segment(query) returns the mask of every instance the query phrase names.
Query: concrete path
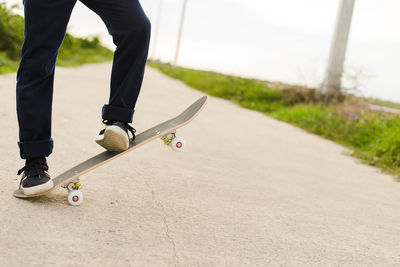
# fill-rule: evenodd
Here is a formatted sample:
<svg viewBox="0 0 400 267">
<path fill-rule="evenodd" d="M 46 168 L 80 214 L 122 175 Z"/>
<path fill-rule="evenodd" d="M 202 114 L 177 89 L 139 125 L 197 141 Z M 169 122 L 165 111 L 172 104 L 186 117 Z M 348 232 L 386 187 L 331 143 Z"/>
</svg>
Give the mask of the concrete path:
<svg viewBox="0 0 400 267">
<path fill-rule="evenodd" d="M 391 176 L 382 174 L 376 169 L 360 164 L 354 159 L 345 155 L 343 147 L 257 113 L 243 109 L 227 101 L 211 98 L 205 110 L 189 125 L 177 132 L 189 142 L 185 153 L 175 153 L 157 140 L 83 177 L 85 202 L 79 207 L 68 206 L 66 190 L 60 189 L 47 196 L 31 200 L 14 199 L 12 193 L 20 181 L 15 172 L 24 165 L 19 158 L 16 144 L 18 133 L 15 110 L 15 74 L 0 76 L 0 115 L 2 127 L 0 143 L 0 175 L 2 183 L 0 190 L 0 266 L 288 266 L 400 266 L 400 185 Z M 108 88 L 111 64 L 107 63 L 74 69 L 57 68 L 54 100 L 53 133 L 56 148 L 49 160 L 51 174 L 55 175 L 101 151 L 93 140 L 101 128 L 100 111 L 108 96 Z M 134 126 L 139 132 L 178 113 L 203 94 L 148 68 L 136 113 Z"/>
</svg>

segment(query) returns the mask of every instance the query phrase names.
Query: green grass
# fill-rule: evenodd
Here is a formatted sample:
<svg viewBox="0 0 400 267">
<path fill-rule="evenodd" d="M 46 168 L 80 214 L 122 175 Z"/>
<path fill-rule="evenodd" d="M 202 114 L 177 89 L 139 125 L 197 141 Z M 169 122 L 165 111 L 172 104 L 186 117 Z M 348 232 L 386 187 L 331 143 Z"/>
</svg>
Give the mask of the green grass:
<svg viewBox="0 0 400 267">
<path fill-rule="evenodd" d="M 71 67 L 78 66 L 89 63 L 97 63 L 101 62 L 110 61 L 113 57 L 113 52 L 106 48 L 102 46 L 97 36 L 91 39 L 85 38 L 78 38 L 74 37 L 67 33 L 60 49 L 57 61 L 57 65 L 67 67 Z"/>
<path fill-rule="evenodd" d="M 14 72 L 18 69 L 18 64 L 17 62 L 12 60 L 7 57 L 6 53 L 2 52 L 0 52 L 0 74 L 4 74 Z"/>
<path fill-rule="evenodd" d="M 20 53 L 24 38 L 24 19 L 19 15 L 14 13 L 14 9 L 19 7 L 17 6 L 8 7 L 5 3 L 0 3 L 0 74 L 15 72 L 18 68 L 20 57 Z M 97 63 L 111 60 L 113 56 L 113 52 L 101 45 L 98 37 L 86 38 L 77 38 L 67 33 L 59 50 L 57 65 L 61 66 L 70 67 L 79 66 L 88 63 Z"/>
<path fill-rule="evenodd" d="M 315 89 L 305 88 L 298 86 L 289 86 L 277 89 L 268 87 L 269 82 L 238 77 L 212 72 L 182 68 L 156 62 L 148 62 L 150 66 L 158 69 L 165 74 L 182 81 L 193 88 L 200 90 L 210 95 L 230 100 L 244 107 L 262 112 L 279 120 L 287 122 L 313 133 L 334 141 L 351 149 L 352 155 L 359 158 L 367 164 L 378 167 L 398 177 L 400 173 L 400 119 L 397 115 L 370 111 L 367 107 L 366 101 L 349 96 L 342 96 L 342 101 L 327 105 L 321 103 L 322 98 Z"/>
</svg>

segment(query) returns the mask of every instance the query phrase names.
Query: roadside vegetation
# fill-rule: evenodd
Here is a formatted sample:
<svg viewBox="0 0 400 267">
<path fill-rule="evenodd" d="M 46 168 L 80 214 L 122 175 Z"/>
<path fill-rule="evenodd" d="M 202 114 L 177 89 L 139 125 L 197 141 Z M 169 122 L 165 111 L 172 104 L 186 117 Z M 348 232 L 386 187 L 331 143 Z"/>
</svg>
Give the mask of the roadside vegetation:
<svg viewBox="0 0 400 267">
<path fill-rule="evenodd" d="M 387 172 L 399 177 L 400 173 L 400 119 L 398 115 L 370 110 L 368 104 L 371 100 L 345 95 L 340 96 L 337 102 L 324 104 L 323 98 L 315 89 L 244 78 L 212 72 L 176 67 L 158 62 L 148 62 L 150 66 L 158 69 L 165 74 L 182 81 L 192 87 L 213 96 L 220 97 L 234 102 L 243 107 L 262 112 L 279 120 L 287 122 L 302 128 L 308 131 L 334 141 L 351 149 L 353 156 L 357 157 L 367 164 L 378 167 Z"/>
<path fill-rule="evenodd" d="M 0 74 L 12 72 L 17 70 L 20 58 L 20 53 L 24 37 L 24 18 L 14 12 L 18 8 L 17 4 L 11 7 L 7 6 L 5 2 L 0 2 Z M 67 33 L 60 49 L 58 58 L 57 65 L 62 66 L 78 66 L 87 63 L 92 63 L 108 61 L 112 59 L 113 53 L 108 49 L 102 46 L 98 37 L 86 38 L 77 38 Z"/>
<path fill-rule="evenodd" d="M 381 100 L 380 99 L 368 98 L 369 99 L 365 99 L 368 103 L 380 106 L 382 106 L 397 109 L 399 109 L 400 111 L 400 103 L 393 102 L 389 101 Z"/>
</svg>

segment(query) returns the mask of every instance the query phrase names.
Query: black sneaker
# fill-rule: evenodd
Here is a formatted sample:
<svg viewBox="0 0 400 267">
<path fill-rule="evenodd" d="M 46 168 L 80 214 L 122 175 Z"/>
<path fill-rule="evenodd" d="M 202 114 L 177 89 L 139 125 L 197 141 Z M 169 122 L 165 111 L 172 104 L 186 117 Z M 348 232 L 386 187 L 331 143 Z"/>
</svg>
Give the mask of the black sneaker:
<svg viewBox="0 0 400 267">
<path fill-rule="evenodd" d="M 113 121 L 103 120 L 103 123 L 106 125 L 104 129 L 100 131 L 98 136 L 95 141 L 104 148 L 109 151 L 126 151 L 129 147 L 129 143 L 135 139 L 135 134 L 136 130 L 127 123 L 119 121 Z M 131 137 L 129 137 L 129 132 L 131 133 Z"/>
<path fill-rule="evenodd" d="M 20 182 L 20 189 L 22 188 L 24 195 L 31 195 L 43 192 L 48 190 L 53 187 L 53 182 L 50 177 L 48 173 L 48 166 L 45 158 L 36 158 L 34 159 L 30 159 L 26 160 L 26 163 L 24 167 L 18 171 L 17 175 L 20 175 L 23 171 L 23 175 Z"/>
</svg>

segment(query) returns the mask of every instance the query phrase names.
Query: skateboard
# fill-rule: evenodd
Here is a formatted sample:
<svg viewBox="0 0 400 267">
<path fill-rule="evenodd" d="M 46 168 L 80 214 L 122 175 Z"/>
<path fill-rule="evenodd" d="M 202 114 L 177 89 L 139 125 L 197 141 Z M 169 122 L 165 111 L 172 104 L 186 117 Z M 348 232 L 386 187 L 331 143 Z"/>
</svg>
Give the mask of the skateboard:
<svg viewBox="0 0 400 267">
<path fill-rule="evenodd" d="M 54 186 L 50 189 L 40 193 L 29 195 L 25 195 L 21 189 L 15 191 L 14 196 L 18 198 L 31 198 L 45 195 L 60 187 L 66 188 L 68 191 L 68 200 L 69 204 L 76 206 L 81 204 L 83 200 L 83 195 L 81 190 L 82 186 L 79 177 L 125 154 L 130 152 L 155 139 L 160 138 L 164 144 L 170 146 L 174 151 L 181 152 L 185 147 L 186 143 L 183 138 L 177 137 L 176 130 L 192 121 L 203 109 L 207 101 L 207 96 L 203 96 L 191 105 L 179 115 L 171 119 L 161 123 L 137 135 L 132 143 L 131 141 L 129 147 L 126 151 L 118 152 L 104 151 L 71 168 L 57 176 L 53 179 Z"/>
</svg>

